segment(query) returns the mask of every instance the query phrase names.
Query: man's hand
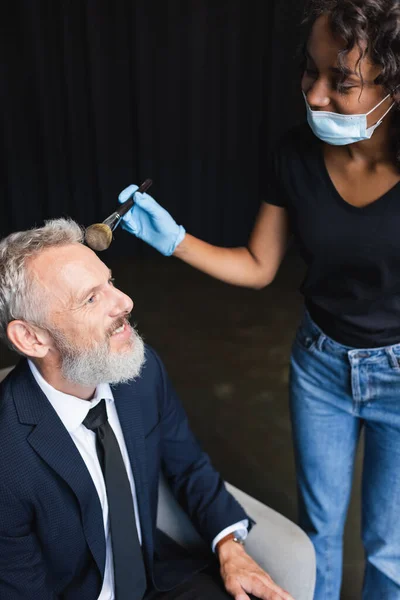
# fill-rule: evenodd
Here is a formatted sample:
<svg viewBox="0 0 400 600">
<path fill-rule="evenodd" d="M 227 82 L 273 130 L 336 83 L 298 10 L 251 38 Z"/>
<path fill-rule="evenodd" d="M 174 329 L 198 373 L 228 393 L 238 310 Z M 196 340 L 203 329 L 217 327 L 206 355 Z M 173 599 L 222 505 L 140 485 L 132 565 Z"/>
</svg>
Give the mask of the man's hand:
<svg viewBox="0 0 400 600">
<path fill-rule="evenodd" d="M 217 549 L 220 566 L 220 571 L 227 591 L 237 600 L 250 600 L 247 594 L 251 594 L 262 600 L 294 600 L 292 596 L 274 583 L 270 576 L 247 554 L 243 546 L 231 540 L 222 543 Z"/>
</svg>

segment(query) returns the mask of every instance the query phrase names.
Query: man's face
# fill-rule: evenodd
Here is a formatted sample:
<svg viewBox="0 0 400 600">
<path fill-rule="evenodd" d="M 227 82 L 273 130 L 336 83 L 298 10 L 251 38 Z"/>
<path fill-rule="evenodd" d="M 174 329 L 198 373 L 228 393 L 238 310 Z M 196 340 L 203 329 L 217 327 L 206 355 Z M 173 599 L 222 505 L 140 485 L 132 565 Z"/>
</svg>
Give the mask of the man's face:
<svg viewBox="0 0 400 600">
<path fill-rule="evenodd" d="M 53 337 L 54 345 L 51 351 L 58 354 L 61 372 L 67 380 L 84 385 L 96 385 L 102 382 L 116 382 L 130 380 L 138 375 L 143 362 L 143 342 L 127 321 L 133 306 L 133 301 L 114 286 L 109 269 L 90 249 L 80 244 L 73 244 L 68 246 L 53 248 L 43 252 L 32 260 L 29 266 L 48 308 L 46 327 Z"/>
</svg>

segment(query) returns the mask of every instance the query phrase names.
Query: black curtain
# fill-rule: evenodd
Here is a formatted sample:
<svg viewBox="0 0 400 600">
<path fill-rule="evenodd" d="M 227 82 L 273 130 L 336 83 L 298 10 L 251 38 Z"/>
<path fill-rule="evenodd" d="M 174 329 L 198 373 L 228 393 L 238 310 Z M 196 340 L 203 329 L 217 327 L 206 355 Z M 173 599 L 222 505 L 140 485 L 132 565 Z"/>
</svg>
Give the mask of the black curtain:
<svg viewBox="0 0 400 600">
<path fill-rule="evenodd" d="M 299 86 L 299 60 L 295 53 L 299 44 L 303 2 L 299 0 L 18 0 L 3 4 L 1 101 L 2 137 L 0 164 L 0 236 L 41 223 L 47 218 L 68 215 L 85 225 L 102 220 L 114 209 L 119 191 L 132 182 L 138 183 L 150 176 L 155 183 L 149 192 L 192 233 L 214 243 L 230 245 L 245 243 L 259 204 L 259 175 L 261 180 L 266 151 L 280 134 L 304 115 Z M 112 245 L 113 252 L 147 253 L 144 245 L 119 231 L 119 243 Z"/>
</svg>

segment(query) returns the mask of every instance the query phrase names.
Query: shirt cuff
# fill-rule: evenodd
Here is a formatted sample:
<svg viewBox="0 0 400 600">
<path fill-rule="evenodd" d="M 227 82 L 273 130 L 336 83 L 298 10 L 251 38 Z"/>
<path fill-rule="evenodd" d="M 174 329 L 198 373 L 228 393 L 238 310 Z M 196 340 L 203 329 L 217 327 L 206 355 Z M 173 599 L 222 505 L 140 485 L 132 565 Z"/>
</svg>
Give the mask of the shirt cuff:
<svg viewBox="0 0 400 600">
<path fill-rule="evenodd" d="M 247 537 L 248 533 L 248 529 L 249 523 L 248 519 L 245 519 L 230 526 L 229 526 L 223 530 L 216 536 L 212 542 L 212 551 L 215 552 L 215 548 L 218 542 L 226 536 L 236 531 L 239 531 L 243 540 Z"/>
</svg>

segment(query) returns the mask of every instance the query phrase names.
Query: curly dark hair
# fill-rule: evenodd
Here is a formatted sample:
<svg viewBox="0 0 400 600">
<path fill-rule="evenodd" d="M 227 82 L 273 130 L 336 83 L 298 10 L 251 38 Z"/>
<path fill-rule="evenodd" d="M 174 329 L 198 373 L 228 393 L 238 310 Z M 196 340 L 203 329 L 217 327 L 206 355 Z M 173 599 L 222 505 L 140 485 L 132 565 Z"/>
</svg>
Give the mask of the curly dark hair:
<svg viewBox="0 0 400 600">
<path fill-rule="evenodd" d="M 387 93 L 393 93 L 396 104 L 393 117 L 393 130 L 391 142 L 394 163 L 400 171 L 400 16 L 400 0 L 309 0 L 306 9 L 304 23 L 307 27 L 308 33 L 317 18 L 327 14 L 333 34 L 341 37 L 345 42 L 343 50 L 338 55 L 338 65 L 342 72 L 344 80 L 346 76 L 346 56 L 353 48 L 358 47 L 360 51 L 360 58 L 358 64 L 359 70 L 363 60 L 368 56 L 371 61 L 382 69 L 379 75 L 375 80 L 375 84 L 383 86 Z"/>
</svg>

